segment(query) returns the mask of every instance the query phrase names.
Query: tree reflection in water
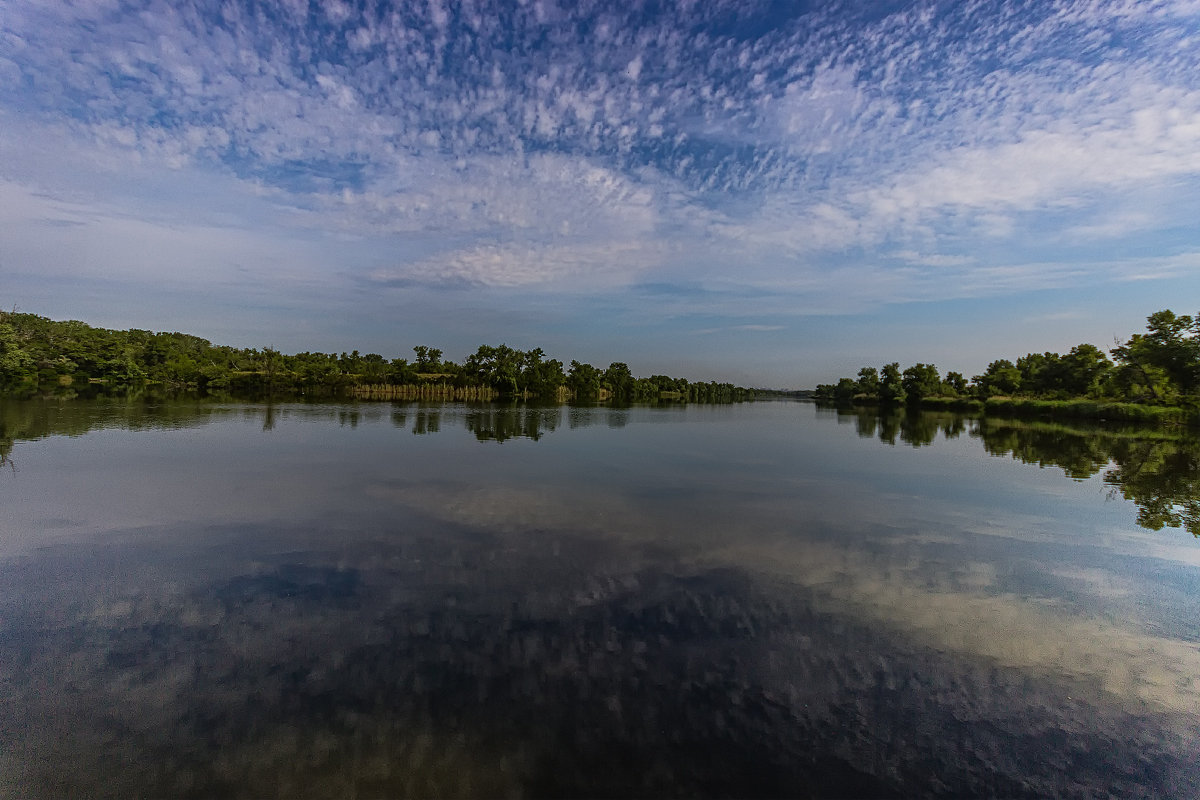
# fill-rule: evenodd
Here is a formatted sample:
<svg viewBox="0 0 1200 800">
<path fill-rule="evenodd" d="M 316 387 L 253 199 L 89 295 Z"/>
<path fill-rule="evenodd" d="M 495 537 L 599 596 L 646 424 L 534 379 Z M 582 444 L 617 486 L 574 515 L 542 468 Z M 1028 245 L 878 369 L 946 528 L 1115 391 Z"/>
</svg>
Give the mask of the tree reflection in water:
<svg viewBox="0 0 1200 800">
<path fill-rule="evenodd" d="M 1150 530 L 1179 526 L 1200 538 L 1200 437 L 1190 430 L 1176 428 L 1067 424 L 972 417 L 946 412 L 881 413 L 874 407 L 820 412 L 835 415 L 839 423 L 852 423 L 860 438 L 876 438 L 887 445 L 932 446 L 938 438 L 955 439 L 965 432 L 978 439 L 991 456 L 1010 456 L 1026 464 L 1060 468 L 1068 476 L 1079 481 L 1103 473 L 1103 479 L 1118 494 L 1138 506 L 1137 523 Z M 265 432 L 290 415 L 325 416 L 355 428 L 360 419 L 390 413 L 392 425 L 422 435 L 464 428 L 480 441 L 502 442 L 515 438 L 537 441 L 565 426 L 570 429 L 602 425 L 617 429 L 627 424 L 627 408 L 481 404 L 463 405 L 396 403 L 389 408 L 370 405 L 266 405 L 258 408 L 203 401 L 162 401 L 148 396 L 122 400 L 33 402 L 0 401 L 0 466 L 13 467 L 12 453 L 16 442 L 56 435 L 76 436 L 101 428 L 151 429 L 193 427 L 238 413 L 261 413 Z"/>
<path fill-rule="evenodd" d="M 911 410 L 900 413 L 881 413 L 875 407 L 860 407 L 852 409 L 838 409 L 839 421 L 852 415 L 858 437 L 863 438 L 877 438 L 885 444 L 896 445 L 898 441 L 914 447 L 932 445 L 940 432 L 945 439 L 955 439 L 967 430 L 968 418 L 959 414 L 930 412 Z"/>
<path fill-rule="evenodd" d="M 1178 526 L 1200 538 L 1200 439 L 1182 432 L 1164 432 L 1158 428 L 1089 428 L 1052 424 L 983 420 L 976 431 L 988 452 L 994 455 L 1010 455 L 1026 463 L 1059 467 L 1069 476 L 1078 480 L 1089 478 L 1103 471 L 1103 479 L 1115 493 L 1136 504 L 1138 525 L 1152 530 Z"/>
<path fill-rule="evenodd" d="M 544 435 L 557 429 L 562 421 L 562 406 L 510 405 L 493 404 L 477 407 L 464 417 L 466 427 L 481 441 L 503 442 L 513 438 L 524 438 L 536 441 Z"/>
<path fill-rule="evenodd" d="M 1062 469 L 1067 476 L 1082 481 L 1103 472 L 1103 480 L 1118 495 L 1136 504 L 1138 525 L 1151 530 L 1177 526 L 1200 538 L 1200 438 L 1188 430 L 1157 427 L 1081 425 L 971 417 L 950 413 L 923 412 L 881 413 L 875 407 L 837 410 L 839 421 L 852 421 L 860 438 L 876 438 L 890 446 L 899 442 L 916 448 L 933 444 L 939 432 L 946 439 L 953 439 L 968 431 L 992 456 L 1009 456 L 1027 464 Z"/>
</svg>

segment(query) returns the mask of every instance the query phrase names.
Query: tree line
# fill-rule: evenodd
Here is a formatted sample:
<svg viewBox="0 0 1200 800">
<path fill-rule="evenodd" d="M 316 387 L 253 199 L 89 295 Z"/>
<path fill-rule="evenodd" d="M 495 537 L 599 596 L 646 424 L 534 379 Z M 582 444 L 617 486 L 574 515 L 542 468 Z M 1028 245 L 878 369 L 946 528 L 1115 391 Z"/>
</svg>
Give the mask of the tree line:
<svg viewBox="0 0 1200 800">
<path fill-rule="evenodd" d="M 1025 354 L 1014 361 L 1002 358 L 991 362 L 984 373 L 968 379 L 953 370 L 942 376 L 934 364 L 918 363 L 902 370 L 896 361 L 879 368 L 862 367 L 855 378 L 843 377 L 835 384 L 820 384 L 814 393 L 815 399 L 838 403 L 921 404 L 931 400 L 981 401 L 1000 396 L 1061 400 L 1081 399 L 1195 408 L 1200 405 L 1200 316 L 1178 315 L 1167 309 L 1148 316 L 1146 333 L 1136 333 L 1107 353 L 1092 344 L 1079 344 L 1065 354 L 1050 352 Z"/>
<path fill-rule="evenodd" d="M 555 400 L 573 399 L 630 402 L 669 400 L 689 402 L 736 402 L 751 398 L 752 391 L 729 383 L 698 382 L 662 375 L 635 377 L 626 363 L 616 361 L 603 368 L 573 360 L 567 364 L 547 356 L 541 348 L 524 351 L 504 345 L 482 345 L 460 363 L 444 358 L 443 350 L 425 345 L 413 346 L 413 358 L 387 358 L 379 354 L 303 352 L 289 355 L 270 347 L 240 348 L 219 345 L 190 334 L 96 328 L 81 321 L 56 321 L 29 313 L 0 312 L 0 392 L 22 395 L 78 392 L 85 387 L 109 389 L 154 385 L 170 389 L 241 395 L 301 393 L 310 394 L 340 394 L 362 385 L 416 386 L 434 384 L 468 387 L 487 386 L 503 396 Z"/>
</svg>

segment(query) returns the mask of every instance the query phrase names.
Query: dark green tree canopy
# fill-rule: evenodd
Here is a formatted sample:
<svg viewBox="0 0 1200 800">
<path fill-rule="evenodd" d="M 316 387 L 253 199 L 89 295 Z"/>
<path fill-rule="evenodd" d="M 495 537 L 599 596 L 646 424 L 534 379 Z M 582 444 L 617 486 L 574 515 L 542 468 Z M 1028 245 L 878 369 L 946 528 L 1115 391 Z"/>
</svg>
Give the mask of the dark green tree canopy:
<svg viewBox="0 0 1200 800">
<path fill-rule="evenodd" d="M 915 401 L 925 397 L 930 397 L 939 395 L 941 388 L 941 380 L 937 368 L 931 364 L 918 363 L 904 370 L 902 377 L 902 384 L 906 397 Z"/>
<path fill-rule="evenodd" d="M 565 374 L 562 361 L 548 357 L 540 347 L 524 351 L 505 345 L 482 345 L 460 365 L 445 359 L 440 349 L 426 345 L 413 346 L 415 361 L 356 351 L 340 354 L 309 352 L 287 355 L 272 347 L 241 349 L 214 345 L 201 338 L 180 333 L 158 333 L 137 329 L 118 331 L 95 328 L 78 321 L 58 322 L 30 314 L 0 311 L 0 391 L 25 394 L 78 392 L 83 387 L 119 388 L 155 384 L 169 389 L 246 394 L 279 393 L 335 393 L 361 386 L 419 386 L 485 387 L 503 396 L 553 400 L 610 398 L 619 402 L 673 400 L 700 402 L 733 402 L 751 397 L 748 390 L 728 384 L 692 384 L 680 377 L 635 378 L 627 364 L 615 361 L 604 371 L 573 361 L 571 375 Z"/>
<path fill-rule="evenodd" d="M 959 398 L 983 401 L 998 396 L 1052 400 L 1084 399 L 1200 408 L 1200 316 L 1178 315 L 1164 309 L 1147 317 L 1147 333 L 1137 333 L 1112 350 L 1112 357 L 1093 344 L 1080 343 L 1065 354 L 1052 352 L 1028 353 L 1013 361 L 1002 358 L 991 361 L 983 374 L 973 376 L 969 385 L 960 373 L 951 371 L 941 380 L 933 364 L 918 363 L 901 371 L 897 361 L 885 366 L 878 373 L 874 367 L 861 367 L 856 380 L 842 379 L 836 384 L 818 385 L 815 398 L 838 402 L 919 403 L 928 398 Z"/>
</svg>

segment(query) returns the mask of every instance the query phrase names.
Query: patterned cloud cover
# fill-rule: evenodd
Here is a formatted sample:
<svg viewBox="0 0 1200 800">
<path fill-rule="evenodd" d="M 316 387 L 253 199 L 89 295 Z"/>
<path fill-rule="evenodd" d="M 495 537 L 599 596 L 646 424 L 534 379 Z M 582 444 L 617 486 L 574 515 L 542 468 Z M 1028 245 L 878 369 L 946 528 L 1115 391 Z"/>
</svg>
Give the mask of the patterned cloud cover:
<svg viewBox="0 0 1200 800">
<path fill-rule="evenodd" d="M 395 356 L 424 341 L 459 357 L 483 342 L 542 347 L 557 357 L 629 361 L 634 370 L 800 387 L 893 358 L 977 372 L 992 358 L 1128 336 L 1158 307 L 1195 313 L 1200 288 L 1200 4 L 1193 0 L 905 3 L 651 2 L 169 2 L 0 0 L 0 301 L 23 310 L 114 326 L 189 330 L 225 343 L 330 350 L 358 348 Z"/>
</svg>

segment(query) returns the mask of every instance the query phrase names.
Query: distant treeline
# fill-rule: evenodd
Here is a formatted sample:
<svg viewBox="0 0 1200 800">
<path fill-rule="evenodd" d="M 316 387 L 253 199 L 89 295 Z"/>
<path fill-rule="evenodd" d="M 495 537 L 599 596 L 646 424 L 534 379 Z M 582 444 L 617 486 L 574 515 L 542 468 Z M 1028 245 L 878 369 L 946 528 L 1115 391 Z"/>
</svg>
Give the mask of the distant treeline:
<svg viewBox="0 0 1200 800">
<path fill-rule="evenodd" d="M 1061 415 L 1164 419 L 1162 411 L 1140 411 L 1132 406 L 1196 410 L 1200 405 L 1200 319 L 1163 310 L 1148 316 L 1147 332 L 1135 334 L 1108 353 L 1091 344 L 1079 344 L 1066 353 L 1029 353 L 1013 361 L 1002 359 L 991 362 L 985 372 L 968 379 L 953 370 L 942 376 L 934 364 L 919 363 L 902 370 L 896 361 L 880 368 L 861 367 L 856 378 L 844 377 L 835 384 L 820 384 L 814 394 L 815 399 L 842 404 L 872 404 L 995 410 L 1007 413 L 1046 413 Z"/>
<path fill-rule="evenodd" d="M 516 397 L 547 400 L 734 402 L 751 398 L 752 391 L 726 383 L 702 383 L 661 375 L 637 379 L 625 363 L 613 362 L 605 369 L 574 360 L 566 368 L 560 360 L 547 358 L 541 348 L 523 351 L 503 345 L 483 345 L 460 364 L 443 358 L 442 350 L 423 345 L 413 346 L 414 359 L 388 358 L 378 354 L 301 352 L 290 356 L 270 347 L 245 349 L 217 345 L 191 334 L 96 328 L 80 321 L 55 321 L 28 313 L 0 312 L 0 392 L 19 395 L 74 394 L 89 387 L 107 390 L 155 385 L 168 389 L 247 396 L 277 394 L 355 394 L 366 397 Z"/>
</svg>

